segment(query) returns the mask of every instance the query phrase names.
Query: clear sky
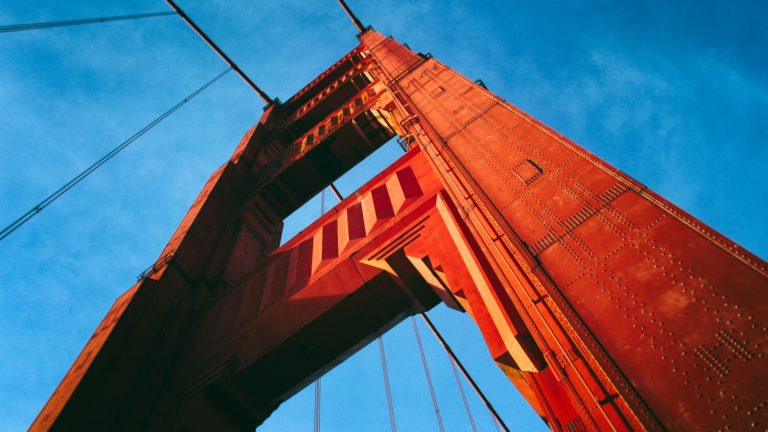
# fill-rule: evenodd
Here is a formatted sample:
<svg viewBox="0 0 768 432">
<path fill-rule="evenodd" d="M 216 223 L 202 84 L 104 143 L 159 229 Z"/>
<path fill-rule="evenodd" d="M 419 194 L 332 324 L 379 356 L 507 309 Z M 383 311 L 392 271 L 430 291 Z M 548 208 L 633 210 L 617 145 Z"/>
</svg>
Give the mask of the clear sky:
<svg viewBox="0 0 768 432">
<path fill-rule="evenodd" d="M 348 0 L 363 22 L 433 56 L 471 78 L 482 78 L 493 91 L 632 176 L 761 257 L 768 258 L 768 50 L 768 2 L 661 1 L 631 2 L 586 1 Z M 110 306 L 155 259 L 211 172 L 227 159 L 244 132 L 258 119 L 264 103 L 231 73 L 0 244 L 0 431 L 26 429 Z M 144 20 L 0 35 L 0 227 L 7 224 L 116 145 L 226 67 L 176 16 Z M 208 1 L 179 0 L 180 4 L 266 92 L 284 100 L 357 44 L 354 29 L 334 0 Z M 323 378 L 322 431 L 389 430 L 377 349 L 371 345 Z M 514 430 L 543 430 L 543 426 L 490 361 L 474 326 L 465 316 L 440 308 L 430 313 Z M 408 321 L 385 336 L 399 430 L 437 430 L 410 326 Z M 77 1 L 0 2 L 0 25 L 169 10 L 161 0 Z M 447 429 L 459 432 L 469 427 L 445 356 L 423 326 L 422 332 Z M 282 406 L 261 431 L 305 431 L 313 429 L 311 388 Z M 339 184 L 346 195 L 399 153 L 390 144 Z M 316 200 L 287 228 L 296 233 L 320 212 Z M 493 430 L 488 416 L 467 389 L 479 430 Z"/>
</svg>

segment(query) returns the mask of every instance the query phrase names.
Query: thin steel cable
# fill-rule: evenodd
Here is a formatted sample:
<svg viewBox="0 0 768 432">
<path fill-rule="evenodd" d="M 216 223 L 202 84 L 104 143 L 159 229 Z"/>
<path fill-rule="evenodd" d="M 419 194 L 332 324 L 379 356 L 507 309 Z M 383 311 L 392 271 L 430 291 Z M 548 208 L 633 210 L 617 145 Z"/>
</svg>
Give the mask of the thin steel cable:
<svg viewBox="0 0 768 432">
<path fill-rule="evenodd" d="M 324 188 L 321 192 L 320 203 L 321 207 L 320 214 L 321 218 L 325 213 L 325 194 L 326 190 Z"/>
<path fill-rule="evenodd" d="M 498 413 L 466 369 L 456 355 L 429 318 L 423 311 L 419 313 L 427 325 L 464 376 L 488 409 L 495 421 L 494 424 L 498 427 L 500 426 L 504 432 L 509 432 L 509 429 L 500 417 Z"/>
<path fill-rule="evenodd" d="M 143 135 L 172 114 L 192 99 L 217 81 L 232 69 L 228 68 L 219 74 L 151 122 L 112 150 L 54 192 L 6 227 L 0 233 L 0 242 L 7 237 L 67 192 L 116 155 Z"/>
<path fill-rule="evenodd" d="M 438 405 L 432 381 L 422 343 L 415 318 L 411 317 L 412 322 L 424 370 L 427 380 L 428 386 L 440 431 L 443 432 L 444 428 Z"/>
<path fill-rule="evenodd" d="M 338 200 L 339 202 L 343 201 L 343 198 L 341 194 L 334 184 L 334 183 L 331 182 L 329 185 L 331 190 L 334 194 Z"/>
<path fill-rule="evenodd" d="M 501 430 L 498 421 L 495 417 L 492 417 L 492 421 L 494 425 L 495 429 L 497 432 L 501 432 Z"/>
<path fill-rule="evenodd" d="M 392 399 L 390 384 L 388 373 L 386 358 L 384 347 L 383 338 L 379 336 L 378 340 L 383 374 L 385 387 L 386 399 L 387 399 L 388 411 L 391 429 L 392 432 L 397 432 L 395 417 Z"/>
<path fill-rule="evenodd" d="M 183 10 L 172 0 L 165 0 L 166 2 L 198 35 L 200 37 L 245 81 L 269 106 L 276 102 L 270 97 L 250 79 L 228 55 L 221 50 Z"/>
<path fill-rule="evenodd" d="M 131 20 L 172 15 L 176 14 L 173 12 L 157 12 L 155 13 L 148 13 L 116 16 L 93 18 L 80 19 L 56 21 L 0 26 L 0 33 L 4 33 L 55 28 L 84 25 L 110 22 L 114 21 Z"/>
<path fill-rule="evenodd" d="M 315 393 L 314 416 L 314 432 L 320 432 L 320 424 L 321 416 L 320 418 L 321 400 L 321 378 L 318 378 L 315 382 Z M 325 189 L 321 190 L 320 205 L 320 215 L 322 216 L 325 212 Z"/>
<path fill-rule="evenodd" d="M 459 376 L 455 362 L 449 356 L 449 360 L 455 380 L 461 396 L 470 424 L 471 428 L 473 432 L 477 432 L 476 426 L 465 394 L 461 380 Z"/>
<path fill-rule="evenodd" d="M 473 389 L 485 405 L 491 415 L 494 426 L 497 431 L 501 432 L 500 428 L 506 432 L 510 431 L 490 402 L 458 358 L 455 353 L 445 340 L 429 318 L 423 310 L 420 314 L 427 325 L 443 347 L 451 360 L 451 364 L 455 375 L 457 366 Z M 463 400 L 469 417 L 474 432 L 476 430 L 460 381 L 458 381 Z M 408 149 L 403 149 L 405 153 Z"/>
<path fill-rule="evenodd" d="M 315 405 L 314 412 L 314 432 L 320 432 L 320 418 L 321 396 L 321 378 L 318 378 L 315 383 Z"/>
</svg>

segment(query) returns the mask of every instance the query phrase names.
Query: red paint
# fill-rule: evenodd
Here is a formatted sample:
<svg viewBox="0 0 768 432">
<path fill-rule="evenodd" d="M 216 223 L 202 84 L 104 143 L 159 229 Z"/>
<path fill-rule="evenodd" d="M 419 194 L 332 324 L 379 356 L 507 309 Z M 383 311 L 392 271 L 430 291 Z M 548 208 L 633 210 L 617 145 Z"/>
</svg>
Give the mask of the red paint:
<svg viewBox="0 0 768 432">
<path fill-rule="evenodd" d="M 758 430 L 766 428 L 766 319 L 767 265 L 757 258 L 612 167 L 493 94 L 431 58 L 420 55 L 370 29 L 361 35 L 361 44 L 282 105 L 272 105 L 241 141 L 231 159 L 211 177 L 156 264 L 157 270 L 120 298 L 39 416 L 31 429 L 134 429 L 247 430 L 262 422 L 282 401 L 408 315 L 442 301 L 473 316 L 497 363 L 553 430 Z M 277 247 L 283 218 L 396 132 L 407 138 L 412 150 L 283 246 Z"/>
</svg>

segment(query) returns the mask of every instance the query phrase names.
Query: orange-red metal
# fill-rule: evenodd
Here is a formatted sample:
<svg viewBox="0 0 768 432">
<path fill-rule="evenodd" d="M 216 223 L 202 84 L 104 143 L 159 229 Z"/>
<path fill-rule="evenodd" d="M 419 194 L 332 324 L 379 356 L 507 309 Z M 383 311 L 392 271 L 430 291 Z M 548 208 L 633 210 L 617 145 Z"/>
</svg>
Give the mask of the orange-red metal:
<svg viewBox="0 0 768 432">
<path fill-rule="evenodd" d="M 766 428 L 766 313 L 767 265 L 763 262 L 612 167 L 463 76 L 370 29 L 360 35 L 361 44 L 286 102 L 269 106 L 258 124 L 247 133 L 230 160 L 214 173 L 149 274 L 116 302 L 31 428 L 118 429 L 252 430 L 288 397 L 407 316 L 441 302 L 472 315 L 498 365 L 553 430 L 758 430 Z M 406 154 L 283 246 L 278 246 L 283 218 L 396 133 L 411 148 Z"/>
</svg>

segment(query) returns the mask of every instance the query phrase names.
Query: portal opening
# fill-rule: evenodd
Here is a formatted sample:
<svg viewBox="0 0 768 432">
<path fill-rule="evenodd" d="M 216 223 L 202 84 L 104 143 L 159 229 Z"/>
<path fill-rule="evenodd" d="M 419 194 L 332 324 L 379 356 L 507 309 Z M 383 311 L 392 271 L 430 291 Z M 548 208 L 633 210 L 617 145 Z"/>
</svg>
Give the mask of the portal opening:
<svg viewBox="0 0 768 432">
<path fill-rule="evenodd" d="M 377 174 L 393 163 L 404 154 L 395 136 L 369 155 L 336 180 L 334 184 L 344 198 L 353 194 Z M 316 194 L 285 218 L 280 242 L 281 246 L 298 234 L 321 216 L 339 203 L 330 188 L 326 187 Z"/>
</svg>

